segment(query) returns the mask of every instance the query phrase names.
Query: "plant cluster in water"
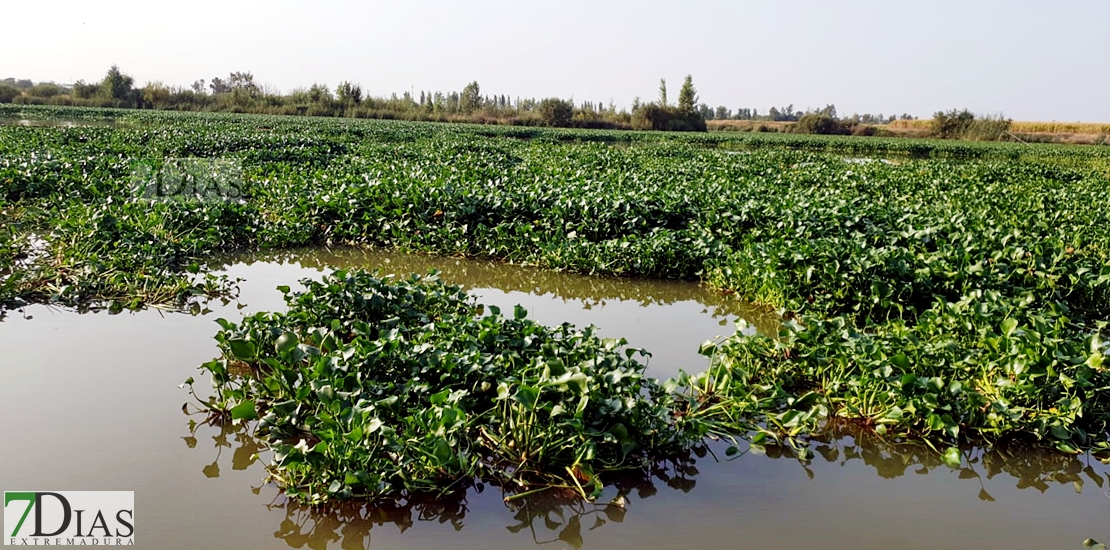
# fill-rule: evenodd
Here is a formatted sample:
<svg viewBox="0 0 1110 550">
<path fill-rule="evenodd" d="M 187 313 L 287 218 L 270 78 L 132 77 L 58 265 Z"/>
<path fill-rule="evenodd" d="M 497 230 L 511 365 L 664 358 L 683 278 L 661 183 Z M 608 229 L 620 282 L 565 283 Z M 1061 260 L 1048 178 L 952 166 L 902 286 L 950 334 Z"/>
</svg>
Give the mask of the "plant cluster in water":
<svg viewBox="0 0 1110 550">
<path fill-rule="evenodd" d="M 640 350 L 625 347 L 625 341 L 599 338 L 591 328 L 545 327 L 530 320 L 519 306 L 507 317 L 495 307 L 479 307 L 458 287 L 446 285 L 434 275 L 396 279 L 357 270 L 333 272 L 320 282 L 305 279 L 306 290 L 294 293 L 283 287 L 289 308 L 285 313 L 256 313 L 237 324 L 222 320 L 217 340 L 224 356 L 201 367 L 211 375 L 217 392 L 202 405 L 236 420 L 258 420 L 258 430 L 274 452 L 270 473 L 291 494 L 312 501 L 351 497 L 377 499 L 403 494 L 442 492 L 466 488 L 478 477 L 518 494 L 532 487 L 562 487 L 586 497 L 600 495 L 602 472 L 651 467 L 654 462 L 688 448 L 703 435 L 690 417 L 675 415 L 675 390 L 645 377 Z"/>
</svg>

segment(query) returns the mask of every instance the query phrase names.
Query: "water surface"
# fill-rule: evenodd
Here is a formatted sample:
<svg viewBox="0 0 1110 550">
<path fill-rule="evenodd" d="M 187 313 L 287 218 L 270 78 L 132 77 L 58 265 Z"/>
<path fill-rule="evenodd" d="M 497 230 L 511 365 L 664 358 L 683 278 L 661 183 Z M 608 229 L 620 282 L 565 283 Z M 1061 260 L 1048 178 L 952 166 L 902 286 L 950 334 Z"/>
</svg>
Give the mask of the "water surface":
<svg viewBox="0 0 1110 550">
<path fill-rule="evenodd" d="M 592 278 L 499 264 L 343 249 L 230 259 L 223 270 L 242 279 L 239 301 L 211 304 L 199 315 L 158 312 L 78 314 L 38 305 L 10 313 L 0 324 L 0 436 L 0 490 L 136 490 L 137 543 L 142 547 L 172 549 L 215 548 L 532 548 L 664 548 L 703 547 L 862 549 L 1000 548 L 1005 549 L 1080 548 L 1083 538 L 1110 539 L 1108 467 L 1088 458 L 1010 450 L 967 450 L 964 469 L 949 469 L 929 450 L 848 431 L 827 436 L 809 465 L 781 452 L 750 453 L 732 461 L 716 461 L 710 451 L 658 465 L 650 478 L 614 478 L 599 506 L 550 497 L 506 504 L 495 486 L 449 501 L 411 502 L 385 507 L 349 506 L 321 512 L 284 501 L 252 456 L 261 450 L 246 429 L 198 424 L 204 417 L 181 411 L 188 395 L 176 385 L 196 374 L 199 388 L 207 387 L 195 366 L 216 356 L 214 319 L 283 307 L 276 285 L 293 285 L 302 277 L 320 277 L 327 266 L 366 266 L 399 273 L 439 268 L 445 280 L 467 286 L 482 302 L 508 308 L 519 303 L 543 323 L 596 324 L 605 335 L 627 337 L 631 344 L 653 351 L 649 372 L 660 377 L 705 366 L 695 350 L 701 341 L 731 332 L 740 317 L 753 322 L 760 330 L 774 331 L 773 318 L 732 298 L 688 282 Z M 624 507 L 604 505 L 619 494 L 627 501 Z"/>
</svg>

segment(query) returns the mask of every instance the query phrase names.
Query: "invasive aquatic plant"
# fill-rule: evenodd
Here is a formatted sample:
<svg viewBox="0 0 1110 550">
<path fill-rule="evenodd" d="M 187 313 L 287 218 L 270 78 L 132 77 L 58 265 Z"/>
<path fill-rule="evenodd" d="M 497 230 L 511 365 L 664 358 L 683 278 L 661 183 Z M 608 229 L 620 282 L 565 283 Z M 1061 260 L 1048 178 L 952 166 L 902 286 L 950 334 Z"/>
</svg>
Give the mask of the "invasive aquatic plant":
<svg viewBox="0 0 1110 550">
<path fill-rule="evenodd" d="M 0 304 L 5 304 L 11 302 L 19 292 L 23 271 L 16 269 L 16 261 L 22 254 L 16 242 L 16 237 L 11 226 L 0 228 Z"/>
<path fill-rule="evenodd" d="M 203 405 L 236 421 L 259 418 L 259 432 L 275 451 L 270 473 L 289 493 L 313 501 L 352 497 L 379 499 L 402 494 L 449 491 L 469 486 L 475 476 L 517 489 L 562 486 L 585 496 L 600 494 L 604 472 L 640 467 L 692 444 L 685 422 L 672 417 L 667 391 L 644 375 L 644 365 L 634 360 L 642 351 L 624 347 L 624 341 L 598 338 L 592 328 L 546 327 L 527 319 L 522 307 L 506 318 L 496 307 L 480 308 L 462 291 L 431 276 L 398 279 L 357 271 L 336 271 L 319 282 L 305 280 L 306 291 L 286 292 L 287 313 L 257 313 L 236 324 L 222 319 L 217 339 L 224 356 L 201 367 L 212 376 L 217 393 Z"/>
<path fill-rule="evenodd" d="M 1104 323 L 1093 330 L 1074 323 L 1057 309 L 1040 311 L 1016 307 L 995 292 L 940 305 L 923 313 L 912 326 L 899 321 L 860 330 L 843 317 L 788 322 L 780 340 L 772 341 L 757 334 L 736 334 L 708 350 L 715 363 L 723 364 L 732 378 L 714 389 L 722 398 L 742 403 L 749 420 L 762 420 L 770 434 L 781 442 L 816 430 L 832 418 L 847 419 L 873 428 L 880 433 L 923 438 L 927 441 L 952 445 L 962 441 L 993 443 L 1005 437 L 1023 434 L 1068 454 L 1084 450 L 1109 451 L 1108 434 L 1110 375 L 1103 365 L 1106 347 L 1099 333 Z"/>
</svg>

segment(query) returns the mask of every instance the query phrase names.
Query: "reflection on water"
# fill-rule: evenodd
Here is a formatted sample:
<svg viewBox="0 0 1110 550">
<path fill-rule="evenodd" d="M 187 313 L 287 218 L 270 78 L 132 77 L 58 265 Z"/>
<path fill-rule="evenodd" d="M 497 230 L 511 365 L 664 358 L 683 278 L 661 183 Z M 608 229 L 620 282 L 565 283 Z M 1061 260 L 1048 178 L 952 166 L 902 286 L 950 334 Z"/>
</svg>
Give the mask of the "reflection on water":
<svg viewBox="0 0 1110 550">
<path fill-rule="evenodd" d="M 769 334 L 777 333 L 777 322 L 773 312 L 740 300 L 727 293 L 709 289 L 696 283 L 685 281 L 588 276 L 492 261 L 466 259 L 353 248 L 311 248 L 291 251 L 252 253 L 224 258 L 215 262 L 214 268 L 227 268 L 236 264 L 251 266 L 258 264 L 295 265 L 316 270 L 359 267 L 376 268 L 387 274 L 427 273 L 431 269 L 439 270 L 443 279 L 466 288 L 494 288 L 502 291 L 552 296 L 564 302 L 578 302 L 585 310 L 616 301 L 635 303 L 642 306 L 671 304 L 683 301 L 696 301 L 704 306 L 704 313 L 714 318 L 741 316 Z"/>
<path fill-rule="evenodd" d="M 303 505 L 285 498 L 272 486 L 253 486 L 254 494 L 273 494 L 265 509 L 278 513 L 274 535 L 293 548 L 310 548 L 314 550 L 372 548 L 372 534 L 385 535 L 381 528 L 389 526 L 391 536 L 442 525 L 457 533 L 468 529 L 468 516 L 490 514 L 489 502 L 498 501 L 503 511 L 497 515 L 502 529 L 496 537 L 486 532 L 465 534 L 492 542 L 507 538 L 516 546 L 555 543 L 572 549 L 587 546 L 603 527 L 635 519 L 636 508 L 654 497 L 664 502 L 682 494 L 698 499 L 699 475 L 710 485 L 727 476 L 759 484 L 744 473 L 744 466 L 752 461 L 770 459 L 787 468 L 800 468 L 810 482 L 822 476 L 846 477 L 865 484 L 867 475 L 893 480 L 905 476 L 943 476 L 977 492 L 977 501 L 995 503 L 989 484 L 995 479 L 999 490 L 1012 496 L 1012 488 L 1045 494 L 1054 487 L 1066 487 L 1081 495 L 1090 483 L 1098 497 L 1108 482 L 1108 469 L 1094 458 L 1049 452 L 1015 442 L 992 449 L 964 448 L 964 464 L 958 469 L 946 467 L 938 454 L 919 442 L 889 440 L 853 426 L 842 426 L 811 440 L 812 462 L 800 462 L 790 448 L 774 447 L 733 460 L 718 461 L 719 454 L 706 447 L 693 448 L 675 459 L 652 464 L 649 468 L 607 478 L 605 496 L 594 503 L 583 502 L 571 491 L 553 490 L 520 498 L 505 499 L 506 492 L 482 484 L 439 498 L 420 496 L 386 504 L 342 503 L 321 508 Z M 213 442 L 201 447 L 214 461 L 201 469 L 205 477 L 218 477 L 221 458 L 235 470 L 243 470 L 253 463 L 261 448 L 246 426 L 189 424 L 189 436 L 183 438 L 189 448 L 197 448 L 197 434 Z M 666 536 L 668 525 L 638 525 L 639 534 L 626 533 L 627 539 L 646 542 L 677 541 Z M 474 510 L 470 502 L 484 498 L 486 506 Z M 707 472 L 704 476 L 697 466 L 700 461 Z M 673 517 L 675 524 L 690 518 Z"/>
<path fill-rule="evenodd" d="M 210 262 L 209 268 L 234 278 L 242 277 L 240 301 L 246 304 L 245 312 L 285 308 L 274 288 L 279 285 L 289 285 L 304 277 L 319 278 L 323 272 L 335 268 L 355 268 L 379 269 L 385 274 L 407 275 L 437 269 L 445 282 L 463 286 L 482 303 L 497 305 L 508 311 L 517 304 L 524 306 L 532 319 L 549 326 L 569 322 L 578 326 L 597 325 L 603 337 L 627 337 L 630 346 L 645 349 L 652 353 L 648 366 L 650 375 L 666 378 L 677 375 L 678 371 L 699 372 L 708 367 L 708 361 L 695 353 L 704 340 L 734 334 L 738 318 L 742 319 L 765 334 L 778 334 L 778 317 L 772 312 L 690 281 L 595 277 L 497 262 L 348 248 L 312 249 L 275 253 L 258 253 L 220 258 Z"/>
<path fill-rule="evenodd" d="M 605 497 L 594 503 L 583 502 L 575 491 L 554 489 L 540 493 L 515 497 L 499 488 L 478 482 L 467 489 L 442 496 L 414 495 L 400 501 L 369 505 L 358 502 L 336 503 L 324 507 L 304 505 L 285 498 L 272 486 L 259 486 L 252 489 L 257 495 L 264 489 L 275 496 L 266 506 L 267 510 L 285 512 L 274 536 L 295 548 L 305 547 L 322 550 L 336 543 L 343 549 L 369 548 L 372 528 L 393 525 L 400 534 L 423 523 L 447 525 L 455 532 L 464 530 L 471 499 L 492 495 L 502 502 L 506 520 L 505 531 L 518 537 L 527 535 L 535 545 L 560 541 L 574 548 L 581 548 L 585 542 L 582 530 L 593 531 L 609 523 L 622 523 L 628 511 L 626 503 L 633 498 L 641 500 L 658 495 L 660 485 L 682 493 L 689 493 L 698 485 L 695 477 L 699 472 L 695 465 L 699 460 L 711 456 L 707 448 L 698 446 L 670 459 L 653 463 L 646 468 L 614 473 L 607 477 Z M 219 477 L 221 458 L 229 451 L 232 470 L 244 470 L 254 462 L 262 449 L 245 424 L 235 426 L 230 422 L 215 424 L 190 420 L 188 435 L 182 438 L 190 449 L 198 448 L 198 436 L 212 441 L 206 452 L 214 455 L 213 461 L 202 468 L 201 473 L 208 478 Z"/>
<path fill-rule="evenodd" d="M 1043 494 L 1053 485 L 1069 486 L 1081 494 L 1087 481 L 1093 482 L 1100 490 L 1108 481 L 1108 469 L 1099 461 L 1089 455 L 1067 455 L 1019 441 L 1008 441 L 993 448 L 967 447 L 962 450 L 962 466 L 957 469 L 960 480 L 975 480 L 980 484 L 979 500 L 992 502 L 996 500 L 987 490 L 985 482 L 1003 474 L 1014 480 L 1016 489 L 1034 489 Z M 948 471 L 954 470 L 944 464 L 940 454 L 919 441 L 894 441 L 886 439 L 868 430 L 849 425 L 836 427 L 812 439 L 810 447 L 814 454 L 813 460 L 844 466 L 853 461 L 860 461 L 873 469 L 875 474 L 884 479 L 893 479 L 909 474 L 928 475 L 935 470 Z M 797 455 L 788 447 L 773 447 L 766 450 L 767 457 L 797 459 Z M 812 475 L 812 470 L 807 467 L 807 475 Z"/>
</svg>

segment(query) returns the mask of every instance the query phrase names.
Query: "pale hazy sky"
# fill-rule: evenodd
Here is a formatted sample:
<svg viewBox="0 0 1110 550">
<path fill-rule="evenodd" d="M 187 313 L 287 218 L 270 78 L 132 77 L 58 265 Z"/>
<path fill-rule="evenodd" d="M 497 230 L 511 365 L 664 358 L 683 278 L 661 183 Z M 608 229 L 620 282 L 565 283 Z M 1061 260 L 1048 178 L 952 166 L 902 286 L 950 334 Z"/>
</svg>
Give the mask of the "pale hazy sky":
<svg viewBox="0 0 1110 550">
<path fill-rule="evenodd" d="M 99 80 L 113 62 L 140 84 L 155 80 L 178 86 L 236 71 L 252 71 L 256 81 L 284 91 L 318 82 L 333 88 L 342 79 L 360 83 L 372 96 L 412 90 L 457 90 L 477 79 L 483 93 L 528 97 L 560 96 L 629 106 L 635 96 L 654 100 L 660 76 L 668 79 L 672 101 L 685 74 L 692 74 L 701 101 L 713 106 L 769 108 L 791 104 L 800 109 L 834 103 L 840 113 L 909 113 L 928 118 L 935 110 L 965 107 L 981 113 L 1003 113 L 1013 119 L 1110 122 L 1110 0 L 941 0 L 909 2 L 900 0 L 780 0 L 720 1 L 672 0 L 472 1 L 414 0 L 406 2 L 189 0 L 185 2 L 53 0 L 5 2 L 0 14 L 0 75 L 63 82 Z"/>
</svg>

